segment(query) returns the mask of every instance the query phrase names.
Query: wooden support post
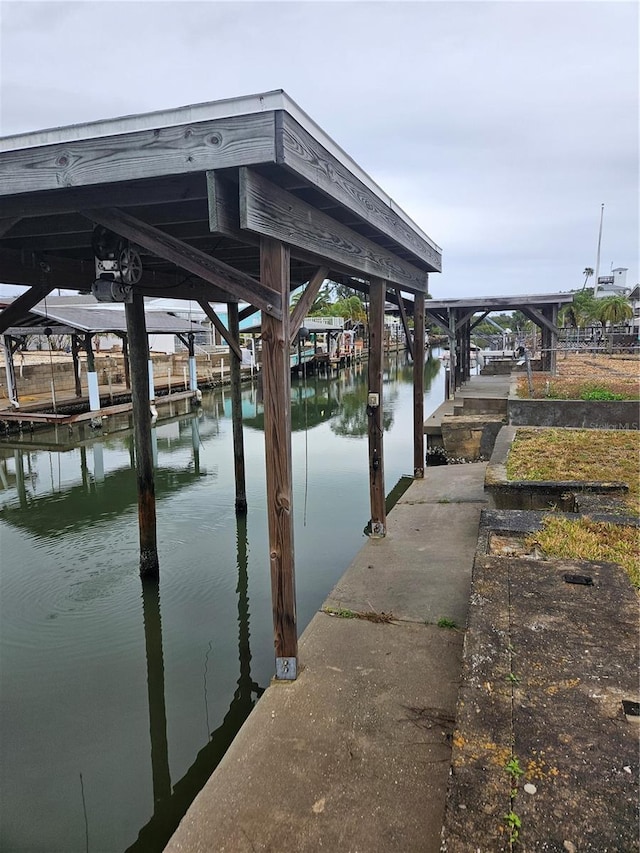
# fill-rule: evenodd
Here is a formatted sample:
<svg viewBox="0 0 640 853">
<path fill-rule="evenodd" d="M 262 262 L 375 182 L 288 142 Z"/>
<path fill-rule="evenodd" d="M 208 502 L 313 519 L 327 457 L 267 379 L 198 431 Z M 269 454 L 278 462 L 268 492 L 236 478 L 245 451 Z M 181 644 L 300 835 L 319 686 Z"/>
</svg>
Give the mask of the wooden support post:
<svg viewBox="0 0 640 853">
<path fill-rule="evenodd" d="M 9 400 L 17 405 L 19 401 L 16 380 L 14 363 L 13 358 L 13 352 L 10 335 L 2 335 L 3 341 L 3 346 L 5 365 L 6 380 L 7 392 Z"/>
<path fill-rule="evenodd" d="M 450 369 L 449 394 L 450 399 L 454 396 L 457 389 L 457 363 L 456 340 L 456 333 L 455 329 L 456 325 L 455 309 L 449 308 L 449 335 L 450 357 L 449 361 Z"/>
<path fill-rule="evenodd" d="M 93 350 L 92 345 L 92 333 L 85 333 L 85 348 L 87 356 L 87 372 L 95 372 L 95 362 Z"/>
<path fill-rule="evenodd" d="M 140 572 L 142 577 L 156 577 L 159 573 L 157 545 L 155 493 L 149 388 L 148 357 L 148 348 L 143 295 L 134 292 L 133 302 L 125 305 L 125 312 L 128 338 L 132 385 L 132 395 L 138 499 L 138 508 L 140 543 Z"/>
<path fill-rule="evenodd" d="M 414 478 L 419 479 L 424 477 L 425 456 L 424 449 L 424 361 L 425 339 L 425 294 L 415 294 L 414 309 L 414 339 L 413 362 L 414 431 Z"/>
<path fill-rule="evenodd" d="M 197 384 L 197 369 L 195 351 L 195 335 L 189 332 L 188 337 L 189 371 L 189 390 L 193 391 L 195 395 L 198 389 Z"/>
<path fill-rule="evenodd" d="M 125 386 L 129 391 L 131 388 L 130 366 L 129 359 L 128 337 L 125 333 L 122 337 L 122 349 L 124 365 L 124 370 Z"/>
<path fill-rule="evenodd" d="M 368 436 L 371 516 L 370 523 L 370 536 L 376 538 L 386 535 L 386 520 L 383 441 L 383 370 L 385 281 L 378 278 L 371 278 L 370 285 L 369 359 L 368 366 Z"/>
<path fill-rule="evenodd" d="M 75 394 L 78 398 L 82 396 L 82 392 L 80 370 L 80 363 L 78 355 L 79 347 L 78 336 L 74 334 L 71 337 L 71 349 L 73 368 L 75 388 Z"/>
<path fill-rule="evenodd" d="M 89 402 L 90 411 L 96 411 L 100 409 L 100 400 L 98 379 L 95 366 L 95 362 L 92 344 L 92 333 L 85 333 L 85 346 L 87 357 L 87 378 Z"/>
<path fill-rule="evenodd" d="M 541 325 L 541 362 L 542 370 L 549 373 L 551 369 L 551 332 L 545 325 Z M 545 316 L 544 308 L 542 314 Z"/>
<path fill-rule="evenodd" d="M 247 507 L 245 477 L 245 466 L 242 419 L 241 378 L 241 361 L 234 349 L 230 348 L 230 366 L 233 440 L 235 483 L 235 505 L 236 513 L 247 513 Z M 237 302 L 231 302 L 227 304 L 229 331 L 231 336 L 235 341 L 239 341 L 239 314 Z"/>
<path fill-rule="evenodd" d="M 264 385 L 264 424 L 270 565 L 277 679 L 292 680 L 297 677 L 297 657 L 298 651 L 295 592 L 292 493 L 291 429 L 291 390 L 289 313 L 285 310 L 281 319 L 263 313 L 262 328 L 262 373 Z M 277 292 L 283 305 L 289 303 L 290 257 L 288 248 L 276 240 L 265 238 L 261 240 L 261 285 Z"/>
<path fill-rule="evenodd" d="M 556 376 L 557 368 L 557 358 L 558 336 L 556 331 L 550 331 L 550 336 L 549 371 L 551 376 Z M 557 329 L 558 321 L 558 307 L 556 303 L 548 307 L 546 316 L 555 329 Z"/>
<path fill-rule="evenodd" d="M 470 379 L 470 339 L 469 324 L 466 320 L 460 331 L 463 350 L 463 381 L 465 382 Z"/>
</svg>

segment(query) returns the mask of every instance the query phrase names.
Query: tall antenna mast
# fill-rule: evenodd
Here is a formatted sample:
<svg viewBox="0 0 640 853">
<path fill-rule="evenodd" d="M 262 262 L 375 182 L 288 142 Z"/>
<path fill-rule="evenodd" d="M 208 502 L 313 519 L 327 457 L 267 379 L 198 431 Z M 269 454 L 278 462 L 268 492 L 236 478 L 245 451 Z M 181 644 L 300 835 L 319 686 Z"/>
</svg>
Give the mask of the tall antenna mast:
<svg viewBox="0 0 640 853">
<path fill-rule="evenodd" d="M 601 243 L 603 226 L 604 204 L 603 202 L 601 205 L 601 211 L 599 231 L 597 250 L 596 262 L 595 269 L 595 278 L 594 297 L 596 297 L 598 292 L 598 282 L 600 259 L 601 247 Z"/>
</svg>

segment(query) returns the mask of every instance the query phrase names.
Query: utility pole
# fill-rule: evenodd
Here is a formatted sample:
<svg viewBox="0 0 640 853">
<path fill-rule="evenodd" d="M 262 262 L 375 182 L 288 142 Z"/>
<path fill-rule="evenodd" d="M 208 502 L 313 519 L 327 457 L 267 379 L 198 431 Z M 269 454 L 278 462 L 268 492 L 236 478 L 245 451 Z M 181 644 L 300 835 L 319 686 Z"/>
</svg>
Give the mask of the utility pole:
<svg viewBox="0 0 640 853">
<path fill-rule="evenodd" d="M 604 202 L 601 205 L 601 213 L 599 231 L 597 250 L 596 262 L 595 269 L 595 275 L 594 298 L 597 297 L 598 287 L 598 282 L 600 259 L 601 247 L 601 243 L 603 224 L 604 206 Z"/>
</svg>

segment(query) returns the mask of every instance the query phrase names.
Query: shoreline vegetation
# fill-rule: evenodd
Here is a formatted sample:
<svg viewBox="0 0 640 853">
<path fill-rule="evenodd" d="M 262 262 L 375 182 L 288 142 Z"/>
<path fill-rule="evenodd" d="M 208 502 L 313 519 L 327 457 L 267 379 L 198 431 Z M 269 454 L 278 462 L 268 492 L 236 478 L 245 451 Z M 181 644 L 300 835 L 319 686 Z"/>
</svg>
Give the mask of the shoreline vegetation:
<svg viewBox="0 0 640 853">
<path fill-rule="evenodd" d="M 619 481 L 626 483 L 629 490 L 622 500 L 630 515 L 638 518 L 640 511 L 640 460 L 638 431 L 565 429 L 533 429 L 519 428 L 507 461 L 507 477 L 514 480 L 566 480 L 610 482 Z M 579 518 L 551 512 L 545 520 L 543 528 L 527 538 L 527 548 L 538 548 L 548 557 L 616 562 L 624 568 L 635 588 L 640 589 L 640 532 L 638 526 L 593 520 L 586 515 Z M 557 358 L 557 376 L 533 374 L 534 398 L 593 400 L 639 400 L 640 361 L 638 356 L 568 353 Z M 522 398 L 529 397 L 526 376 L 518 381 L 518 395 Z"/>
<path fill-rule="evenodd" d="M 566 480 L 611 482 L 618 481 L 626 483 L 629 490 L 623 500 L 631 515 L 637 517 L 640 510 L 640 461 L 638 431 L 562 429 L 533 429 L 519 428 L 507 461 L 507 477 L 512 480 Z M 640 588 L 640 532 L 638 526 L 595 521 L 586 516 L 574 519 L 569 516 L 551 512 L 546 519 L 542 529 L 526 539 L 529 548 L 536 546 L 548 557 L 616 562 L 624 568 L 636 588 Z"/>
<path fill-rule="evenodd" d="M 557 374 L 554 378 L 546 374 L 533 373 L 533 399 L 616 400 L 640 400 L 640 359 L 635 355 L 610 355 L 583 353 L 558 354 L 557 365 Z M 518 381 L 517 392 L 519 398 L 530 398 L 526 376 L 521 376 Z"/>
</svg>

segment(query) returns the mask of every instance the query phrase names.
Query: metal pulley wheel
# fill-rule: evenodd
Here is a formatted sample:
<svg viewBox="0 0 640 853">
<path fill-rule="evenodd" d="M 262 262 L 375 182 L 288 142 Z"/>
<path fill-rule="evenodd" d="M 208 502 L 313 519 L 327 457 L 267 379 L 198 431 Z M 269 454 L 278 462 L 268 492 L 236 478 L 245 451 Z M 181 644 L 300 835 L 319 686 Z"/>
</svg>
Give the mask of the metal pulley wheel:
<svg viewBox="0 0 640 853">
<path fill-rule="evenodd" d="M 143 267 L 139 253 L 134 249 L 129 246 L 121 250 L 118 259 L 118 264 L 122 282 L 129 285 L 137 284 L 141 280 Z"/>
</svg>

